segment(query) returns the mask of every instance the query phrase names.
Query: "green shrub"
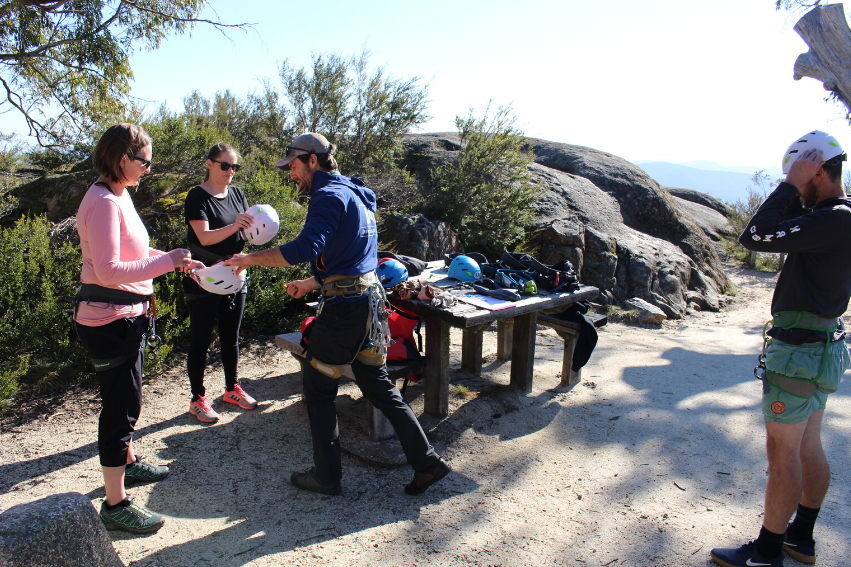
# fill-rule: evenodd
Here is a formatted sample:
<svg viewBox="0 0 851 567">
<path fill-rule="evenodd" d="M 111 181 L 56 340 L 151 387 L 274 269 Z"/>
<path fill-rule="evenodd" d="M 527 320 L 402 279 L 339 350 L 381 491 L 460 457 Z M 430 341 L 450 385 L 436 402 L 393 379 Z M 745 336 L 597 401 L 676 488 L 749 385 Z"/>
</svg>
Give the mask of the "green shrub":
<svg viewBox="0 0 851 567">
<path fill-rule="evenodd" d="M 746 188 L 746 196 L 744 200 L 738 199 L 732 204 L 728 203 L 729 216 L 728 221 L 735 235 L 741 234 L 754 215 L 765 200 L 772 189 L 781 180 L 772 180 L 770 176 L 761 171 L 757 171 L 751 178 L 751 185 Z M 749 264 L 751 252 L 743 247 L 736 237 L 724 239 L 723 243 L 726 254 L 743 264 Z M 779 254 L 757 254 L 756 268 L 761 271 L 777 271 L 779 267 Z"/>
<path fill-rule="evenodd" d="M 4 267 L 3 284 L 0 288 L 0 383 L 0 401 L 17 390 L 17 380 L 31 368 L 38 372 L 44 367 L 59 374 L 70 374 L 85 367 L 85 355 L 80 347 L 69 340 L 69 316 L 64 310 L 72 305 L 64 301 L 64 295 L 72 295 L 79 282 L 81 259 L 79 248 L 66 243 L 54 248 L 50 246 L 50 223 L 43 217 L 21 219 L 12 227 L 0 229 L 0 261 Z"/>
<path fill-rule="evenodd" d="M 526 239 L 525 227 L 531 224 L 534 214 L 530 207 L 538 198 L 539 190 L 531 182 L 529 167 L 534 158 L 531 148 L 523 149 L 527 142 L 510 115 L 510 107 L 500 107 L 491 117 L 487 107 L 482 117 L 475 117 L 472 112 L 465 118 L 457 117 L 456 122 L 463 146 L 455 160 L 438 167 L 432 172 L 431 188 L 426 191 L 425 209 L 429 218 L 447 221 L 462 240 L 466 249 L 481 251 L 488 257 L 499 257 L 505 249 L 513 250 Z"/>
</svg>

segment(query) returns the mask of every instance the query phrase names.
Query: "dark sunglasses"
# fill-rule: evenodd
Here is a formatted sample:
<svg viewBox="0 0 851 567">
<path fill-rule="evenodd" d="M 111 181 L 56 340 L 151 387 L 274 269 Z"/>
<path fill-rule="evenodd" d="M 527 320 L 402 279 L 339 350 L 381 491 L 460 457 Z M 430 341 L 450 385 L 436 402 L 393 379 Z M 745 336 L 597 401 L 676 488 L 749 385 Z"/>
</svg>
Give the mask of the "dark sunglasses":
<svg viewBox="0 0 851 567">
<path fill-rule="evenodd" d="M 241 167 L 241 164 L 231 164 L 227 162 L 215 160 L 216 159 L 208 158 L 215 163 L 219 163 L 222 171 L 227 171 L 232 168 L 234 173 L 238 172 Z"/>
<path fill-rule="evenodd" d="M 292 146 L 287 146 L 285 149 L 285 156 L 288 156 L 291 150 L 296 150 L 304 152 L 308 152 L 308 156 L 312 151 L 299 148 Z"/>
<path fill-rule="evenodd" d="M 151 166 L 152 162 L 151 160 L 147 160 L 143 158 L 138 156 L 133 155 L 128 157 L 130 157 L 130 159 L 138 161 L 142 163 L 145 168 L 149 168 Z"/>
</svg>

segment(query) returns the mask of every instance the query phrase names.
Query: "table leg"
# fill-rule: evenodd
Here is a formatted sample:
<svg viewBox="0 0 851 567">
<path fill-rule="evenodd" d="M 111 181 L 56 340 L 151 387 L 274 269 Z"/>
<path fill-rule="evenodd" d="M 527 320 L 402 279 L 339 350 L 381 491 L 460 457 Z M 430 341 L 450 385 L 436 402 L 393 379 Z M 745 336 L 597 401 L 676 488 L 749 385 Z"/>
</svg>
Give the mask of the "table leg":
<svg viewBox="0 0 851 567">
<path fill-rule="evenodd" d="M 424 321 L 426 326 L 425 356 L 429 359 L 423 372 L 425 412 L 433 417 L 442 418 L 448 416 L 449 380 L 449 369 L 450 325 L 446 322 L 436 319 L 428 318 Z"/>
<path fill-rule="evenodd" d="M 581 381 L 581 367 L 579 371 L 572 371 L 572 359 L 578 340 L 578 334 L 562 332 L 556 331 L 564 341 L 563 365 L 561 379 L 561 384 L 569 386 L 573 386 L 577 384 Z"/>
<path fill-rule="evenodd" d="M 510 360 L 513 340 L 513 331 L 514 319 L 502 319 L 497 321 L 497 359 L 503 361 Z"/>
<path fill-rule="evenodd" d="M 367 401 L 367 428 L 370 441 L 382 441 L 395 437 L 395 431 L 389 421 L 381 411 L 377 410 L 371 402 Z"/>
<path fill-rule="evenodd" d="M 483 333 L 483 327 L 476 327 L 462 330 L 463 335 L 462 344 L 462 359 L 461 366 L 462 370 L 473 373 L 478 376 L 481 375 L 482 369 Z"/>
<path fill-rule="evenodd" d="M 532 389 L 537 319 L 537 312 L 514 316 L 514 322 L 510 384 L 522 391 L 529 393 Z"/>
</svg>

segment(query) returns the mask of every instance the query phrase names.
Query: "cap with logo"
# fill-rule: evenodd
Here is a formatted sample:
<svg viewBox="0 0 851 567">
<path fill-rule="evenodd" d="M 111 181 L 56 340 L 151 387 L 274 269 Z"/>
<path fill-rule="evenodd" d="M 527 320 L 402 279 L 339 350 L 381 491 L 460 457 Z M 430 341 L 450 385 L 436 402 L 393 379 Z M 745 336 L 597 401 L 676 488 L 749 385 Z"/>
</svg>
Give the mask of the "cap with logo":
<svg viewBox="0 0 851 567">
<path fill-rule="evenodd" d="M 314 133 L 307 133 L 295 138 L 286 150 L 286 156 L 274 164 L 275 166 L 285 170 L 289 170 L 289 164 L 297 157 L 301 155 L 316 154 L 328 154 L 332 153 L 332 145 L 325 137 L 320 134 Z"/>
</svg>

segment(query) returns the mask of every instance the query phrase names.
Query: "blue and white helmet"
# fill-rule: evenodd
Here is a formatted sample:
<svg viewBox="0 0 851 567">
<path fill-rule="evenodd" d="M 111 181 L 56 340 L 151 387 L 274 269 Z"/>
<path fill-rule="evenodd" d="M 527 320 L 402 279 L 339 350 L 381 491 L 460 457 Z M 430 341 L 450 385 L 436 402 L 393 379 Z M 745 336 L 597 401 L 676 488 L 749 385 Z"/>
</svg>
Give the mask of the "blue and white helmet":
<svg viewBox="0 0 851 567">
<path fill-rule="evenodd" d="M 380 282 L 385 289 L 393 289 L 398 283 L 408 280 L 408 272 L 406 266 L 397 260 L 387 260 L 378 265 L 376 272 Z"/>
<path fill-rule="evenodd" d="M 481 269 L 478 263 L 466 255 L 459 255 L 454 258 L 451 263 L 448 272 L 448 277 L 464 282 L 474 282 L 482 279 Z"/>
<path fill-rule="evenodd" d="M 800 158 L 802 154 L 809 150 L 823 151 L 822 160 L 826 162 L 832 159 L 843 155 L 844 151 L 836 138 L 824 132 L 816 130 L 808 133 L 797 140 L 788 148 L 784 155 L 782 163 L 782 173 L 786 175 L 795 161 Z"/>
</svg>

